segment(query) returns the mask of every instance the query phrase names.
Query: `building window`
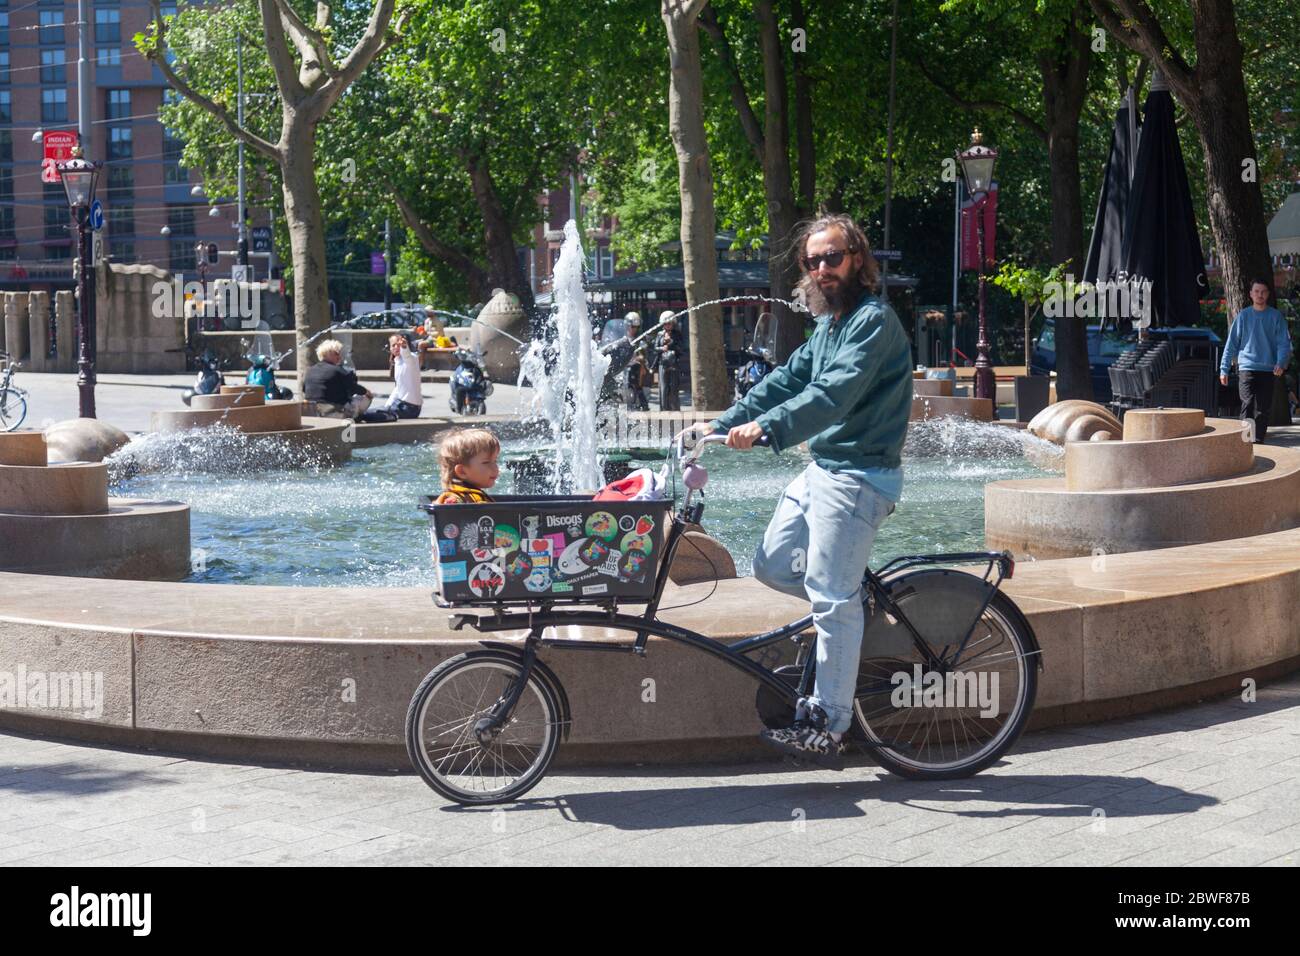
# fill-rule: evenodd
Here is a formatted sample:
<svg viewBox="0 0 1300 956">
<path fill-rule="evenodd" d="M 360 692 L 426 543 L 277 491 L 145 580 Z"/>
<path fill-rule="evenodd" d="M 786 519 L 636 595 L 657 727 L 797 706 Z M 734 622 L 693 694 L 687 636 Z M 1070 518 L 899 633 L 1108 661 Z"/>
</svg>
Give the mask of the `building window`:
<svg viewBox="0 0 1300 956">
<path fill-rule="evenodd" d="M 135 234 L 134 209 L 131 203 L 115 202 L 108 207 L 108 220 L 110 235 L 116 237 L 121 237 Z"/>
<path fill-rule="evenodd" d="M 40 51 L 40 60 L 41 64 L 40 79 L 42 83 L 66 83 L 65 50 L 59 47 L 58 49 L 48 49 Z"/>
<path fill-rule="evenodd" d="M 6 12 L 0 12 L 0 44 L 9 44 L 9 14 Z"/>
<path fill-rule="evenodd" d="M 177 12 L 177 5 L 175 0 L 164 0 L 160 4 L 160 8 L 161 12 L 164 17 L 175 17 Z"/>
<path fill-rule="evenodd" d="M 128 165 L 114 164 L 107 167 L 107 174 L 106 187 L 108 197 L 114 197 L 129 196 L 133 191 L 133 169 Z"/>
<path fill-rule="evenodd" d="M 10 82 L 10 76 L 9 72 L 10 66 L 10 54 L 8 50 L 0 50 L 0 83 L 6 83 Z"/>
<path fill-rule="evenodd" d="M 43 89 L 41 94 L 42 98 L 42 106 L 41 117 L 43 123 L 60 123 L 68 121 L 67 88 L 57 88 L 55 89 Z"/>
<path fill-rule="evenodd" d="M 611 278 L 613 275 L 613 257 L 612 250 L 607 246 L 599 247 L 598 276 L 602 278 Z"/>
<path fill-rule="evenodd" d="M 64 22 L 64 15 L 62 10 L 57 11 L 41 10 L 39 14 L 39 42 L 43 45 L 65 45 Z"/>
<path fill-rule="evenodd" d="M 177 234 L 191 236 L 195 233 L 194 206 L 168 206 L 168 224 L 172 231 L 173 235 Z"/>
<path fill-rule="evenodd" d="M 0 123 L 12 123 L 11 92 L 8 90 L 0 90 Z"/>
<path fill-rule="evenodd" d="M 13 162 L 13 147 L 12 130 L 0 129 L 0 162 Z"/>
<path fill-rule="evenodd" d="M 135 260 L 135 246 L 134 242 L 126 241 L 113 241 L 109 243 L 110 257 L 119 262 L 130 262 Z"/>
<path fill-rule="evenodd" d="M 132 155 L 132 131 L 130 127 L 124 126 L 109 127 L 108 160 L 113 161 L 130 159 Z"/>
<path fill-rule="evenodd" d="M 45 205 L 44 210 L 44 236 L 48 239 L 56 239 L 67 238 L 69 234 L 68 229 L 70 213 L 69 208 L 65 200 L 61 205 Z"/>
<path fill-rule="evenodd" d="M 163 134 L 163 148 L 164 182 L 168 184 L 178 184 L 188 182 L 188 170 L 181 165 L 184 143 L 173 131 L 164 127 Z"/>
<path fill-rule="evenodd" d="M 95 39 L 97 43 L 119 43 L 121 39 L 120 22 L 120 10 L 113 8 L 96 8 L 95 13 Z"/>
<path fill-rule="evenodd" d="M 71 245 L 62 245 L 60 246 L 48 247 L 45 251 L 45 258 L 49 260 L 70 260 L 72 257 Z"/>
<path fill-rule="evenodd" d="M 192 237 L 191 238 L 172 239 L 169 244 L 169 268 L 174 272 L 185 272 L 196 268 L 196 256 Z"/>
<path fill-rule="evenodd" d="M 111 89 L 106 91 L 106 112 L 105 116 L 108 120 L 129 118 L 131 114 L 131 100 L 130 91 L 125 89 Z"/>
<path fill-rule="evenodd" d="M 120 47 L 108 46 L 102 46 L 97 49 L 97 66 L 102 67 L 121 67 L 121 51 Z"/>
</svg>

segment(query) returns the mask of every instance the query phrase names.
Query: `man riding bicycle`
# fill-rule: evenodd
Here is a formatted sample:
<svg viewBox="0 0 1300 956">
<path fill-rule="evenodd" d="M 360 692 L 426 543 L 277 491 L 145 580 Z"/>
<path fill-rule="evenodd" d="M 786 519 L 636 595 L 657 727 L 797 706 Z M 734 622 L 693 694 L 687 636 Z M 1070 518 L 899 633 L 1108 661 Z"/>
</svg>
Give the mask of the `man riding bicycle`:
<svg viewBox="0 0 1300 956">
<path fill-rule="evenodd" d="M 818 323 L 812 337 L 719 418 L 693 430 L 697 434 L 727 430 L 727 446 L 747 450 L 765 435 L 776 452 L 807 441 L 813 462 L 785 489 L 753 561 L 755 577 L 772 588 L 810 601 L 818 638 L 814 695 L 801 700 L 792 727 L 762 731 L 764 741 L 788 754 L 834 764 L 844 752 L 843 735 L 850 728 L 864 624 L 862 581 L 876 531 L 902 494 L 901 456 L 912 400 L 911 350 L 904 329 L 890 306 L 872 294 L 879 273 L 864 233 L 849 216 L 824 216 L 802 226 L 794 243 L 803 277 L 797 286 Z"/>
</svg>

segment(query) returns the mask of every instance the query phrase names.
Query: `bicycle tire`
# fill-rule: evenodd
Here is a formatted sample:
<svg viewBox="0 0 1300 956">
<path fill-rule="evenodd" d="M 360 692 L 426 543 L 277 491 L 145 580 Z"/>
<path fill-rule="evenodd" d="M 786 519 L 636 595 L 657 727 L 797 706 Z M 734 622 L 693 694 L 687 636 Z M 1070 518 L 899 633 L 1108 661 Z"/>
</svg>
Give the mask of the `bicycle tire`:
<svg viewBox="0 0 1300 956">
<path fill-rule="evenodd" d="M 439 736 L 444 738 L 454 733 L 453 748 L 466 741 L 465 747 L 435 760 L 424 726 L 431 706 L 440 689 L 447 689 L 455 675 L 479 668 L 492 669 L 516 681 L 523 669 L 519 654 L 496 649 L 476 649 L 450 658 L 431 670 L 413 694 L 406 716 L 406 746 L 413 766 L 427 784 L 443 797 L 463 805 L 481 805 L 513 801 L 529 791 L 543 778 L 553 758 L 561 736 L 562 722 L 559 693 L 541 668 L 533 668 L 514 712 L 515 722 L 520 707 L 527 708 L 530 719 L 526 725 L 542 728 L 542 740 L 524 772 L 503 787 L 491 790 L 455 785 L 451 778 L 465 775 L 447 773 L 452 767 L 445 766 L 449 758 L 478 760 L 478 767 L 488 758 L 477 754 L 491 748 L 466 742 L 472 720 L 482 716 L 491 705 L 505 695 L 509 686 L 503 679 L 496 697 L 483 708 L 466 715 L 458 728 L 450 728 Z M 476 708 L 490 688 L 485 684 Z M 505 763 L 505 759 L 499 752 L 493 759 Z M 452 706 L 462 706 L 464 701 L 456 701 Z"/>
<path fill-rule="evenodd" d="M 13 431 L 20 427 L 25 419 L 28 411 L 26 398 L 18 389 L 11 387 L 0 388 L 0 431 L 5 432 Z"/>
<path fill-rule="evenodd" d="M 1037 643 L 1027 620 L 1011 599 L 999 591 L 994 593 L 980 620 L 989 622 L 990 633 L 997 631 L 1010 642 L 1013 648 L 1016 682 L 1014 699 L 1009 718 L 988 746 L 983 747 L 965 758 L 944 761 L 943 729 L 938 733 L 939 760 L 930 757 L 928 728 L 921 748 L 906 747 L 900 739 L 897 747 L 889 748 L 888 713 L 882 705 L 873 706 L 868 717 L 868 702 L 884 691 L 855 697 L 853 727 L 858 737 L 872 744 L 870 755 L 883 768 L 904 778 L 933 780 L 958 779 L 972 776 L 999 760 L 1017 741 L 1033 708 L 1036 696 L 1038 669 Z M 892 667 L 895 674 L 917 664 L 895 652 L 882 656 L 871 656 L 871 650 L 865 646 L 859 668 L 859 692 L 874 679 L 878 688 L 884 672 Z M 903 577 L 891 583 L 891 597 L 897 584 L 913 579 L 911 592 L 896 599 L 906 615 L 908 603 L 934 601 L 923 596 L 925 576 L 938 573 L 931 571 Z M 963 714 L 969 707 L 949 708 L 957 719 L 947 718 L 947 729 L 952 733 L 954 754 L 957 750 L 956 729 L 965 730 L 968 722 L 978 727 L 975 717 L 983 714 Z M 940 717 L 936 708 L 933 723 L 937 727 Z M 899 727 L 906 729 L 906 719 Z"/>
</svg>

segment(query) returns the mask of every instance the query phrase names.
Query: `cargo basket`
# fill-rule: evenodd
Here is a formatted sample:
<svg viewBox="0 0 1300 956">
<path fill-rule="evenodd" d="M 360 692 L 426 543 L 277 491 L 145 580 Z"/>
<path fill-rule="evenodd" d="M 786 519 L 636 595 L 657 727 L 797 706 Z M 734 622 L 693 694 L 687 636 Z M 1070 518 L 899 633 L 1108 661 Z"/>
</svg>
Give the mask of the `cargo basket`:
<svg viewBox="0 0 1300 956">
<path fill-rule="evenodd" d="M 503 496 L 489 503 L 435 505 L 429 497 L 421 507 L 431 515 L 430 535 L 438 573 L 437 595 L 444 605 L 484 606 L 506 604 L 598 603 L 613 600 L 647 604 L 652 599 L 673 508 L 672 500 L 598 501 L 578 496 Z"/>
</svg>

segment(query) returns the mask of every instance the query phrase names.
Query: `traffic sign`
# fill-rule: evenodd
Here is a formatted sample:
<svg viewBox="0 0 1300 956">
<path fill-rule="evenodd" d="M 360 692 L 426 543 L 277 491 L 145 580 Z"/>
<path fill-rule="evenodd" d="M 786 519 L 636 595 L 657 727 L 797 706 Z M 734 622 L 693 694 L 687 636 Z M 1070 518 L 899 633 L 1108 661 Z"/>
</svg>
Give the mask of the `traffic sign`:
<svg viewBox="0 0 1300 956">
<path fill-rule="evenodd" d="M 104 222 L 104 215 L 103 206 L 100 200 L 97 199 L 92 202 L 89 212 L 89 224 L 91 229 L 95 231 L 102 229 Z"/>
<path fill-rule="evenodd" d="M 43 131 L 43 154 L 41 180 L 45 183 L 58 183 L 62 181 L 57 169 L 57 163 L 73 159 L 73 150 L 78 144 L 78 137 L 76 132 L 68 130 Z"/>
<path fill-rule="evenodd" d="M 270 253 L 272 245 L 272 228 L 268 226 L 252 227 L 251 234 L 253 251 L 259 253 Z"/>
<path fill-rule="evenodd" d="M 247 265 L 233 264 L 231 268 L 231 276 L 233 281 L 237 282 L 250 283 L 254 281 L 253 265 L 249 264 Z"/>
</svg>

